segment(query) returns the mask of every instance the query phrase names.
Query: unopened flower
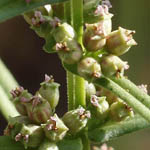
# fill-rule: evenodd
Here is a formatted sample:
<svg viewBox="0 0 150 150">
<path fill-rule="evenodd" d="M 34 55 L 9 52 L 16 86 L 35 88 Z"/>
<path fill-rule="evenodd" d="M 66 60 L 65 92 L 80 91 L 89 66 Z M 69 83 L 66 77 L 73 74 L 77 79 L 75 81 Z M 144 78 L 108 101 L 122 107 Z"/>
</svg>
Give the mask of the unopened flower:
<svg viewBox="0 0 150 150">
<path fill-rule="evenodd" d="M 55 142 L 63 139 L 65 136 L 68 130 L 68 129 L 61 119 L 55 114 L 53 115 L 55 116 L 51 116 L 49 120 L 47 120 L 46 124 L 43 124 L 42 126 L 44 129 L 45 134 L 48 139 L 52 141 L 56 141 Z"/>
<path fill-rule="evenodd" d="M 86 127 L 88 121 L 91 115 L 89 111 L 86 111 L 83 107 L 79 106 L 77 109 L 69 111 L 70 112 L 65 113 L 65 114 L 62 119 L 67 127 L 69 128 L 69 132 L 72 134 L 75 134 L 80 131 L 85 127 Z"/>
<path fill-rule="evenodd" d="M 59 149 L 55 142 L 50 142 L 49 140 L 45 140 L 40 146 L 38 150 L 59 150 Z"/>
<path fill-rule="evenodd" d="M 53 77 L 51 75 L 50 77 L 47 75 L 45 75 L 45 81 L 41 83 L 41 86 L 39 90 L 40 95 L 46 100 L 48 101 L 52 109 L 56 109 L 54 108 L 58 105 L 59 99 L 59 86 L 61 85 L 55 82 L 54 81 Z"/>
<path fill-rule="evenodd" d="M 124 74 L 124 70 L 127 70 L 129 67 L 128 63 L 123 61 L 118 57 L 114 55 L 107 55 L 109 56 L 104 56 L 102 59 L 101 63 L 100 63 L 102 68 L 102 72 L 104 75 L 111 76 L 116 75 L 116 76 L 120 75 L 119 76 Z"/>
<path fill-rule="evenodd" d="M 141 90 L 147 94 L 148 94 L 147 85 L 142 84 L 138 86 Z"/>
<path fill-rule="evenodd" d="M 137 45 L 136 41 L 134 40 L 132 35 L 136 32 L 134 31 L 129 30 L 119 27 L 119 29 L 115 31 L 114 31 L 110 34 L 108 35 L 106 44 L 108 52 L 115 55 L 119 56 L 127 52 L 131 47 L 131 46 L 136 45 Z"/>
<path fill-rule="evenodd" d="M 87 58 L 83 58 L 78 64 L 78 71 L 79 75 L 83 77 L 88 80 L 93 80 L 95 78 L 100 78 L 101 76 L 101 67 L 99 63 L 94 59 L 91 57 L 85 57 Z"/>
</svg>

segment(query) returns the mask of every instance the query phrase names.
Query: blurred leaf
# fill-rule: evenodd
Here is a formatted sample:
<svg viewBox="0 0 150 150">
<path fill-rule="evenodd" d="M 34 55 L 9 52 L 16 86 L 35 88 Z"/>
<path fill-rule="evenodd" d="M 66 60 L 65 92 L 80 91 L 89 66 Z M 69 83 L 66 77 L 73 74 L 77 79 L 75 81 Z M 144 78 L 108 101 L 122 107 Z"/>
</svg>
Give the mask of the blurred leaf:
<svg viewBox="0 0 150 150">
<path fill-rule="evenodd" d="M 12 137 L 6 136 L 0 136 L 0 150 L 35 150 L 33 149 L 25 149 L 23 145 L 19 142 L 15 142 L 15 141 L 10 138 Z"/>
<path fill-rule="evenodd" d="M 71 139 L 65 139 L 57 143 L 57 144 L 59 148 L 59 150 L 82 150 L 83 148 L 82 142 L 80 138 L 76 139 L 69 140 Z"/>
<path fill-rule="evenodd" d="M 139 116 L 135 116 L 137 117 L 131 118 L 129 119 L 124 121 L 111 123 L 103 125 L 103 126 L 90 131 L 89 132 L 89 136 L 90 140 L 94 142 L 103 143 L 111 140 L 115 138 L 123 135 L 129 133 L 142 129 L 146 128 L 150 126 L 150 123 L 143 118 Z"/>
<path fill-rule="evenodd" d="M 63 2 L 68 0 L 31 0 L 31 1 L 28 5 L 25 0 L 0 0 L 0 22 L 1 22 L 16 16 L 28 11 L 29 11 L 43 5 L 48 4 L 53 4 Z"/>
</svg>

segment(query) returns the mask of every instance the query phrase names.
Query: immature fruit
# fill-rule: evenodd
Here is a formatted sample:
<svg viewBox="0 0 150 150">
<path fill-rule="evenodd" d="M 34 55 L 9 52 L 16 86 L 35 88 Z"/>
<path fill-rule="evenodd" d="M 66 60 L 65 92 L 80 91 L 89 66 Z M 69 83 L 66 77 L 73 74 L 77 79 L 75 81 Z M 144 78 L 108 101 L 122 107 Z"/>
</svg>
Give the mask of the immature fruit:
<svg viewBox="0 0 150 150">
<path fill-rule="evenodd" d="M 59 150 L 58 146 L 53 142 L 48 141 L 50 140 L 45 140 L 40 146 L 38 149 L 39 150 Z"/>
<path fill-rule="evenodd" d="M 61 42 L 66 42 L 70 37 L 70 39 L 74 39 L 75 37 L 75 32 L 72 26 L 66 23 L 61 24 L 59 23 L 55 28 L 52 33 L 54 37 L 56 42 L 58 43 Z"/>
<path fill-rule="evenodd" d="M 40 126 L 34 125 L 23 125 L 23 126 L 19 133 L 15 136 L 15 140 L 18 141 L 20 141 L 24 144 L 25 148 L 30 147 L 34 148 L 40 145 L 43 140 L 44 136 L 44 132 L 42 128 Z"/>
<path fill-rule="evenodd" d="M 49 103 L 47 102 L 49 101 L 47 101 L 38 94 L 38 95 L 32 97 L 29 102 L 24 103 L 24 104 L 26 107 L 28 114 L 29 119 L 33 121 L 34 123 L 38 124 L 45 123 L 53 113 L 52 114 L 52 109 Z"/>
<path fill-rule="evenodd" d="M 16 88 L 17 89 L 11 91 L 11 92 L 13 99 L 12 100 L 16 108 L 21 115 L 27 115 L 27 111 L 25 106 L 23 105 L 22 98 L 30 99 L 32 97 L 32 93 L 31 95 L 26 89 L 25 91 L 23 87 L 20 87 Z"/>
<path fill-rule="evenodd" d="M 119 56 L 125 53 L 129 50 L 131 46 L 136 45 L 137 45 L 136 41 L 134 40 L 132 36 L 135 32 L 135 31 L 128 30 L 123 28 L 119 27 L 119 29 L 115 31 L 114 31 L 110 34 L 108 35 L 106 44 L 108 52 L 112 54 L 116 54 L 115 55 Z"/>
<path fill-rule="evenodd" d="M 115 75 L 119 76 L 117 75 L 122 75 L 124 74 L 124 70 L 127 70 L 129 67 L 127 63 L 127 62 L 122 61 L 120 58 L 114 55 L 107 55 L 109 56 L 104 56 L 102 59 L 101 64 L 100 62 L 102 69 L 102 73 L 107 76 L 111 76 Z"/>
<path fill-rule="evenodd" d="M 42 126 L 44 129 L 45 134 L 47 138 L 51 141 L 55 141 L 55 142 L 63 139 L 65 136 L 68 130 L 68 129 L 61 119 L 55 114 L 53 115 L 55 116 L 51 116 L 49 120 L 47 120 L 46 124 L 43 124 Z"/>
<path fill-rule="evenodd" d="M 59 99 L 59 86 L 61 85 L 55 82 L 54 81 L 53 77 L 51 75 L 50 77 L 47 75 L 45 75 L 45 81 L 41 83 L 41 86 L 39 90 L 39 94 L 46 100 L 47 100 L 50 105 L 52 109 L 56 109 L 54 108 L 58 105 Z"/>
<path fill-rule="evenodd" d="M 110 118 L 113 120 L 120 121 L 126 119 L 130 117 L 133 117 L 134 115 L 132 108 L 130 107 L 125 103 L 120 100 L 121 101 L 114 102 L 110 107 Z"/>
<path fill-rule="evenodd" d="M 101 67 L 96 60 L 91 57 L 85 57 L 87 58 L 83 58 L 78 64 L 78 71 L 79 75 L 83 77 L 87 80 L 91 80 L 90 81 L 94 79 L 95 78 L 100 78 L 101 76 Z"/>
<path fill-rule="evenodd" d="M 82 55 L 83 51 L 82 53 L 82 49 L 80 45 L 80 44 L 77 43 L 76 40 L 69 38 L 68 39 L 66 42 L 58 43 L 56 45 L 56 51 L 58 51 L 58 54 L 64 63 L 65 62 L 67 64 L 74 64 L 76 63 L 81 59 Z"/>
<path fill-rule="evenodd" d="M 94 95 L 92 95 L 91 98 L 91 111 L 93 112 L 94 116 L 95 116 L 100 120 L 105 120 L 107 118 L 109 110 L 109 105 L 107 101 L 106 102 L 106 97 L 98 97 Z"/>
<path fill-rule="evenodd" d="M 69 128 L 69 132 L 74 135 L 75 134 L 82 130 L 85 126 L 86 127 L 88 120 L 90 117 L 90 112 L 85 110 L 83 107 L 79 106 L 77 109 L 70 111 L 66 113 L 65 114 L 62 119 L 67 127 Z"/>
</svg>

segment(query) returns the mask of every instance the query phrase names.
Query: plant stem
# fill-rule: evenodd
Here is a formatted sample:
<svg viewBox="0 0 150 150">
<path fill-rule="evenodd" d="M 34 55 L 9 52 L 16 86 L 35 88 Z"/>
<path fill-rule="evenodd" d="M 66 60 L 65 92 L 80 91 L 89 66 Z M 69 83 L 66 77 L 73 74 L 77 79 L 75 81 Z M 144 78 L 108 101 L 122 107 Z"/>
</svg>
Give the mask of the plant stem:
<svg viewBox="0 0 150 150">
<path fill-rule="evenodd" d="M 75 108 L 75 97 L 74 88 L 75 84 L 74 80 L 76 79 L 74 79 L 75 77 L 71 72 L 67 71 L 66 70 L 67 82 L 67 89 L 68 103 L 68 110 L 76 109 Z M 71 21 L 71 13 L 70 2 L 66 2 L 64 5 L 64 17 L 67 23 L 68 22 L 70 25 Z"/>
<path fill-rule="evenodd" d="M 128 93 L 128 91 L 127 91 L 111 80 L 105 77 L 101 77 L 101 78 L 94 80 L 94 84 L 99 85 L 97 86 L 101 86 L 109 90 L 113 93 L 119 97 L 132 107 L 133 109 L 147 120 L 150 121 L 150 109 L 148 108 L 136 99 L 135 97 Z"/>
<path fill-rule="evenodd" d="M 111 81 L 112 80 L 115 82 L 130 93 L 131 94 L 134 96 L 145 105 L 150 108 L 150 96 L 145 93 L 145 92 L 140 89 L 132 82 L 128 79 L 124 77 L 119 78 L 113 77 L 111 77 Z"/>
<path fill-rule="evenodd" d="M 82 45 L 82 41 L 83 29 L 83 0 L 71 0 L 71 22 L 77 34 L 77 38 L 78 42 Z M 78 76 L 75 76 L 75 105 L 77 108 L 80 104 L 81 105 L 85 107 L 86 105 L 85 88 L 85 80 L 82 78 Z"/>
<path fill-rule="evenodd" d="M 0 85 L 2 86 L 9 98 L 11 97 L 10 92 L 11 90 L 17 87 L 18 87 L 18 83 L 17 82 L 12 75 L 5 65 L 1 59 L 0 60 L 0 68 L 1 72 L 0 77 Z"/>
<path fill-rule="evenodd" d="M 150 123 L 143 118 L 139 116 L 135 116 L 134 118 L 131 118 L 127 120 L 119 122 L 112 122 L 114 123 L 110 122 L 103 125 L 103 126 L 90 131 L 89 130 L 89 135 L 88 133 L 90 140 L 92 140 L 94 142 L 98 142 L 103 143 L 108 141 L 125 134 L 142 129 L 146 128 L 150 126 Z"/>
<path fill-rule="evenodd" d="M 0 85 L 0 109 L 3 115 L 8 122 L 10 116 L 13 117 L 20 115 L 13 104 L 9 99 L 2 87 Z"/>
</svg>

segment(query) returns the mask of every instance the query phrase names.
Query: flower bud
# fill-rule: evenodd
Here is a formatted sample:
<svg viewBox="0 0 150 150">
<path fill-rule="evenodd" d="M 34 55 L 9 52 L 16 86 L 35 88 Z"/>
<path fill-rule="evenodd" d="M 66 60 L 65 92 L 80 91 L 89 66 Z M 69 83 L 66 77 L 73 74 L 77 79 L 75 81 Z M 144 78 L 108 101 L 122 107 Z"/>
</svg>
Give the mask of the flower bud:
<svg viewBox="0 0 150 150">
<path fill-rule="evenodd" d="M 24 144 L 25 148 L 31 147 L 34 148 L 40 145 L 43 140 L 44 136 L 44 132 L 42 128 L 40 126 L 34 125 L 23 125 L 23 126 L 20 132 L 16 135 L 15 139 L 16 141 L 20 141 Z"/>
<path fill-rule="evenodd" d="M 61 85 L 55 82 L 54 81 L 53 77 L 51 75 L 50 77 L 47 75 L 45 75 L 45 80 L 42 84 L 41 82 L 41 86 L 39 90 L 39 94 L 46 100 L 48 101 L 52 109 L 56 109 L 54 108 L 58 105 L 59 99 L 59 86 Z"/>
<path fill-rule="evenodd" d="M 134 113 L 131 107 L 130 107 L 125 103 L 120 100 L 121 101 L 118 101 L 114 103 L 110 106 L 110 118 L 114 120 L 119 121 L 126 119 L 130 117 L 134 117 Z"/>
<path fill-rule="evenodd" d="M 95 95 L 96 93 L 96 89 L 94 85 L 95 84 L 90 83 L 89 84 L 87 80 L 85 83 L 86 93 L 86 98 L 89 102 L 91 95 Z"/>
<path fill-rule="evenodd" d="M 28 116 L 30 119 L 31 120 L 35 123 L 38 124 L 45 123 L 53 113 L 52 114 L 52 109 L 49 103 L 47 102 L 49 101 L 47 101 L 38 94 L 38 95 L 32 97 L 29 102 L 25 102 L 24 105 L 25 105 L 27 110 Z"/>
<path fill-rule="evenodd" d="M 45 140 L 40 146 L 38 150 L 59 150 L 58 146 L 53 142 L 48 141 L 50 140 Z"/>
<path fill-rule="evenodd" d="M 55 113 L 53 117 L 52 115 L 48 121 L 47 119 L 47 123 L 42 125 L 42 126 L 44 129 L 45 134 L 48 139 L 52 141 L 56 141 L 55 142 L 63 139 L 65 136 L 68 130 L 68 129 L 65 125 L 61 119 L 59 119 L 59 118 Z"/>
<path fill-rule="evenodd" d="M 99 63 L 94 59 L 91 57 L 85 57 L 87 58 L 83 58 L 78 64 L 78 71 L 79 75 L 83 77 L 87 80 L 91 80 L 95 78 L 100 78 L 101 76 L 101 67 Z"/>
<path fill-rule="evenodd" d="M 72 26 L 66 23 L 60 24 L 59 22 L 58 26 L 56 26 L 52 33 L 56 41 L 56 42 L 60 43 L 58 42 L 64 42 L 68 40 L 68 38 L 72 38 L 71 39 L 75 38 L 75 32 Z"/>
<path fill-rule="evenodd" d="M 90 113 L 90 112 L 85 110 L 83 107 L 79 106 L 77 109 L 69 111 L 70 112 L 65 113 L 65 114 L 62 119 L 67 127 L 69 128 L 69 132 L 74 135 L 75 134 L 80 131 L 85 127 L 86 127 L 88 120 L 89 119 L 91 114 Z"/>
<path fill-rule="evenodd" d="M 9 120 L 8 125 L 4 131 L 4 135 L 10 136 L 14 139 L 17 134 L 19 133 L 22 128 L 23 124 L 27 125 L 27 124 L 31 123 L 31 122 L 27 116 L 18 116 L 16 117 L 10 117 Z"/>
<path fill-rule="evenodd" d="M 31 95 L 26 89 L 25 91 L 23 87 L 18 87 L 20 88 L 16 88 L 16 89 L 11 91 L 12 96 L 13 98 L 13 102 L 16 108 L 21 115 L 27 115 L 27 112 L 25 107 L 22 103 L 22 98 L 25 98 L 30 99 L 32 97 L 32 93 Z"/>
<path fill-rule="evenodd" d="M 107 101 L 106 102 L 106 97 L 98 97 L 94 95 L 92 95 L 91 98 L 91 110 L 96 117 L 100 120 L 105 120 L 107 118 L 109 110 L 109 105 Z"/>
<path fill-rule="evenodd" d="M 82 49 L 80 45 L 80 44 L 77 43 L 76 40 L 72 39 L 69 38 L 66 42 L 61 43 L 57 43 L 56 46 L 56 51 L 58 51 L 58 54 L 59 56 L 62 60 L 64 62 L 67 64 L 74 64 L 76 63 L 81 59 L 82 55 L 83 51 L 82 53 Z"/>
<path fill-rule="evenodd" d="M 136 41 L 134 40 L 132 36 L 135 32 L 135 31 L 128 30 L 123 28 L 119 27 L 119 29 L 115 31 L 114 31 L 108 35 L 106 44 L 108 52 L 112 54 L 114 54 L 118 56 L 119 56 L 125 53 L 129 50 L 131 46 L 136 45 L 137 45 Z"/>
<path fill-rule="evenodd" d="M 117 75 L 122 75 L 124 74 L 124 70 L 127 70 L 129 67 L 127 63 L 127 62 L 122 61 L 120 58 L 114 55 L 109 55 L 104 57 L 103 56 L 101 63 L 100 62 L 102 69 L 102 73 L 107 76 L 111 76 L 115 75 L 119 76 Z"/>
</svg>

